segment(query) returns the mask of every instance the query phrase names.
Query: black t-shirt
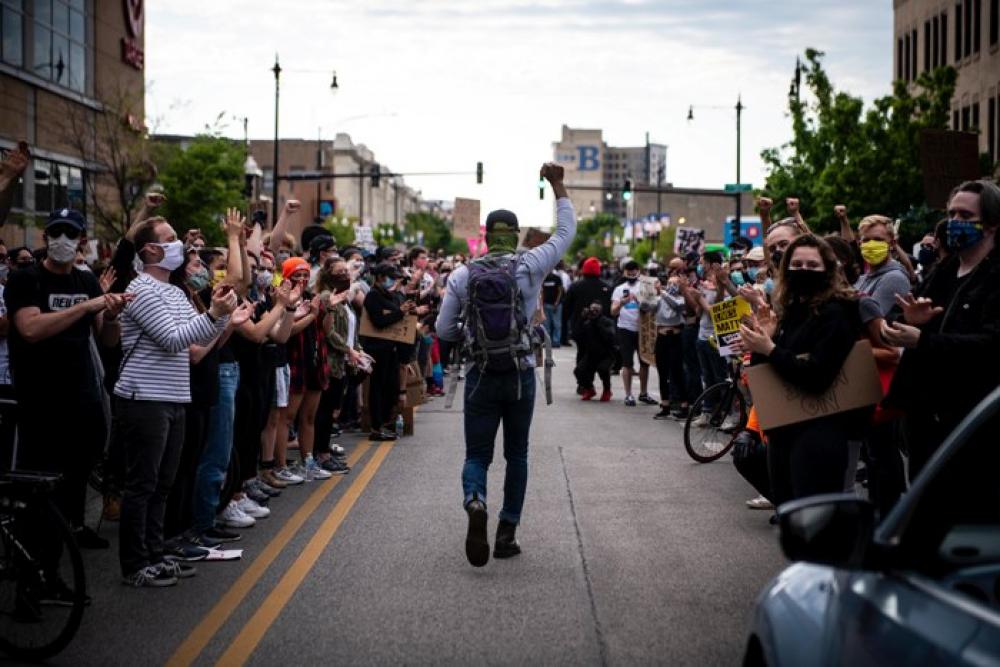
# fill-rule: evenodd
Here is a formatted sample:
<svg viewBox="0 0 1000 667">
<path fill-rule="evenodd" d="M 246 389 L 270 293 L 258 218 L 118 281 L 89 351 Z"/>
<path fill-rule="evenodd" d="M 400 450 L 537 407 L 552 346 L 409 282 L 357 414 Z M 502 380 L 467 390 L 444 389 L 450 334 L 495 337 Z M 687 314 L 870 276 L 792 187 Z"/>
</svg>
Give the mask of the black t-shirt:
<svg viewBox="0 0 1000 667">
<path fill-rule="evenodd" d="M 542 291 L 543 303 L 547 305 L 554 305 L 560 297 L 560 292 L 563 288 L 563 284 L 560 276 L 553 272 L 548 275 L 542 283 Z"/>
<path fill-rule="evenodd" d="M 75 269 L 66 274 L 55 274 L 39 264 L 11 274 L 4 295 L 11 324 L 9 335 L 11 371 L 16 393 L 19 399 L 30 399 L 92 401 L 100 401 L 100 390 L 90 345 L 95 315 L 87 314 L 56 335 L 35 343 L 25 341 L 14 324 L 18 309 L 37 306 L 43 314 L 61 311 L 103 294 L 96 277 L 92 273 Z"/>
</svg>

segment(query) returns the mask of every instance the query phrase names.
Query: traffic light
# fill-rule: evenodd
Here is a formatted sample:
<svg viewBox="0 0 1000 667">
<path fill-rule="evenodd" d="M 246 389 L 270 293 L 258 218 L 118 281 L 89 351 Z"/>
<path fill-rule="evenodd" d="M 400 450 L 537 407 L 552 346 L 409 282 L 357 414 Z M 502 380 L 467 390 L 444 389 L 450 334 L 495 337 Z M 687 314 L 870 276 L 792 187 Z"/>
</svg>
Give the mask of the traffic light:
<svg viewBox="0 0 1000 667">
<path fill-rule="evenodd" d="M 740 221 L 735 218 L 729 222 L 730 228 L 730 240 L 735 241 L 739 239 L 741 235 L 741 228 Z"/>
<path fill-rule="evenodd" d="M 477 184 L 483 184 L 483 162 L 477 162 L 476 172 Z"/>
<path fill-rule="evenodd" d="M 625 179 L 622 194 L 623 200 L 628 201 L 632 198 L 632 179 Z"/>
<path fill-rule="evenodd" d="M 376 163 L 373 163 L 371 169 L 371 186 L 374 188 L 378 188 L 380 185 L 380 179 L 381 173 L 380 168 L 380 164 Z"/>
<path fill-rule="evenodd" d="M 539 198 L 540 200 L 544 200 L 544 195 L 545 179 L 540 177 L 539 182 Z"/>
</svg>

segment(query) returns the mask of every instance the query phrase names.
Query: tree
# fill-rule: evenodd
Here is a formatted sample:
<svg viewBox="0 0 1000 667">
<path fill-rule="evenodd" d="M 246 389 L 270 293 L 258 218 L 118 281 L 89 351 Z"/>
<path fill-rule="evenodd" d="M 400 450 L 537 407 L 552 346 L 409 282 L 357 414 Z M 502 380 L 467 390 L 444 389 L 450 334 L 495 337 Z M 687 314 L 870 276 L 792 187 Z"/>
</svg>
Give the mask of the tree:
<svg viewBox="0 0 1000 667">
<path fill-rule="evenodd" d="M 577 233 L 570 245 L 567 255 L 570 261 L 574 261 L 577 256 L 581 254 L 586 257 L 593 256 L 607 262 L 612 260 L 612 248 L 605 246 L 605 238 L 609 232 L 612 239 L 620 237 L 623 232 L 623 227 L 616 215 L 604 213 L 598 213 L 592 217 L 581 220 L 578 224 Z"/>
<path fill-rule="evenodd" d="M 762 151 L 762 158 L 769 171 L 763 193 L 780 201 L 781 196 L 799 197 L 802 214 L 816 232 L 829 232 L 838 228 L 833 212 L 834 205 L 845 204 L 852 218 L 877 213 L 904 220 L 901 235 L 905 241 L 912 241 L 926 230 L 928 218 L 936 215 L 926 207 L 919 155 L 919 136 L 922 129 L 947 129 L 950 106 L 957 76 L 953 68 L 945 67 L 920 74 L 913 92 L 903 80 L 895 82 L 892 94 L 875 100 L 867 111 L 861 98 L 835 89 L 822 67 L 823 52 L 807 49 L 804 70 L 810 99 L 801 99 L 798 66 L 788 98 L 793 137 L 787 145 Z"/>
<path fill-rule="evenodd" d="M 342 212 L 338 215 L 336 214 L 331 216 L 325 221 L 323 226 L 329 231 L 338 248 L 343 248 L 352 245 L 355 240 L 355 234 L 354 227 L 351 220 L 344 216 Z"/>
<path fill-rule="evenodd" d="M 230 207 L 243 207 L 245 203 L 242 192 L 244 151 L 239 143 L 207 131 L 195 137 L 187 146 L 158 142 L 155 151 L 160 173 L 159 179 L 163 186 L 167 197 L 162 213 L 173 225 L 179 236 L 191 228 L 200 228 L 208 245 L 225 246 L 225 238 L 219 217 Z"/>
<path fill-rule="evenodd" d="M 454 239 L 451 231 L 444 219 L 430 212 L 423 211 L 406 214 L 405 219 L 404 235 L 418 237 L 422 231 L 422 246 L 431 250 L 444 249 L 454 252 L 467 252 L 467 248 L 462 241 Z"/>
</svg>

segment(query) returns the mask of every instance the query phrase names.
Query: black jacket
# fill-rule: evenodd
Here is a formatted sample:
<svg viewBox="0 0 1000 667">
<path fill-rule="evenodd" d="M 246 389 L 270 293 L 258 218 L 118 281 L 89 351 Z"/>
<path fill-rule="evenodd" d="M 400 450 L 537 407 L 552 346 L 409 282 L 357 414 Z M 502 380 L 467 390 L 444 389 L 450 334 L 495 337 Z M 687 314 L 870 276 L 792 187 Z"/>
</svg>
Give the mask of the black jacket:
<svg viewBox="0 0 1000 667">
<path fill-rule="evenodd" d="M 583 311 L 594 301 L 601 303 L 604 316 L 610 314 L 612 288 L 597 276 L 584 276 L 583 278 L 572 284 L 566 294 L 564 301 L 564 312 L 569 312 L 571 330 L 576 331 L 581 323 Z"/>
<path fill-rule="evenodd" d="M 401 321 L 404 317 L 399 300 L 394 294 L 387 292 L 379 285 L 374 285 L 368 293 L 364 302 L 364 309 L 375 328 L 382 329 Z M 396 343 L 384 339 L 365 337 L 363 344 L 364 348 L 371 351 L 378 351 L 395 347 Z"/>
<path fill-rule="evenodd" d="M 983 398 L 1000 383 L 1000 260 L 1000 248 L 996 248 L 969 274 L 962 279 L 958 278 L 959 257 L 953 256 L 943 261 L 920 287 L 918 294 L 931 299 L 935 305 L 945 308 L 945 312 L 920 328 L 922 332 L 917 348 L 905 350 L 885 403 L 905 409 L 909 413 L 937 417 L 948 430 L 954 426 Z"/>
</svg>

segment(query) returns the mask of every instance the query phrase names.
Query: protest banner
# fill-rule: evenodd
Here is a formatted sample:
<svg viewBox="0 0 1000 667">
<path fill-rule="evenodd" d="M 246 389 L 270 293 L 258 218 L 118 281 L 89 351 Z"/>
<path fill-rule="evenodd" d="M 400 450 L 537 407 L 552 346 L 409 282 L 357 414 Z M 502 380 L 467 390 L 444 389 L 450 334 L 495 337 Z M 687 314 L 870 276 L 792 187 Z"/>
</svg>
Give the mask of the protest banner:
<svg viewBox="0 0 1000 667">
<path fill-rule="evenodd" d="M 678 255 L 682 257 L 692 252 L 700 254 L 703 252 L 705 243 L 705 230 L 689 227 L 677 227 L 674 246 L 674 252 Z"/>
<path fill-rule="evenodd" d="M 855 345 L 830 388 L 822 394 L 809 394 L 780 378 L 769 364 L 759 364 L 745 370 L 761 428 L 766 430 L 877 404 L 882 399 L 883 393 L 870 343 L 866 341 L 859 341 Z"/>
<path fill-rule="evenodd" d="M 355 239 L 354 243 L 359 247 L 372 251 L 377 247 L 374 238 L 373 227 L 358 224 L 354 226 Z"/>
<path fill-rule="evenodd" d="M 455 238 L 478 238 L 480 234 L 480 201 L 475 199 L 460 198 L 456 198 L 454 202 L 453 219 L 453 229 L 452 233 Z"/>
<path fill-rule="evenodd" d="M 641 361 L 646 364 L 652 366 L 656 365 L 655 353 L 657 332 L 655 321 L 655 312 L 640 312 L 639 323 L 639 348 L 638 353 Z"/>
<path fill-rule="evenodd" d="M 740 339 L 739 328 L 743 317 L 751 315 L 752 311 L 750 304 L 741 297 L 727 299 L 712 306 L 710 313 L 720 355 L 725 356 L 738 354 L 739 350 L 733 346 Z"/>
<path fill-rule="evenodd" d="M 381 329 L 374 326 L 366 310 L 362 310 L 362 317 L 359 332 L 360 336 L 387 340 L 407 344 L 413 344 L 416 338 L 418 323 L 418 317 L 414 315 L 405 317 L 397 323 Z"/>
</svg>

